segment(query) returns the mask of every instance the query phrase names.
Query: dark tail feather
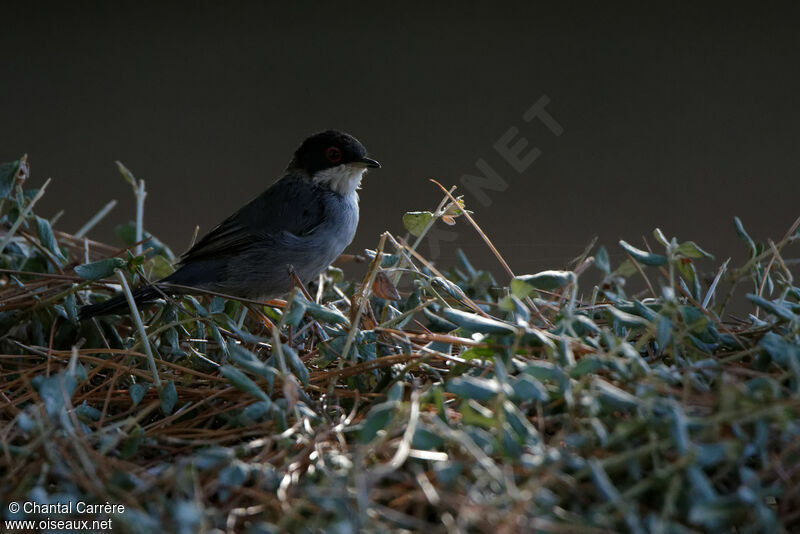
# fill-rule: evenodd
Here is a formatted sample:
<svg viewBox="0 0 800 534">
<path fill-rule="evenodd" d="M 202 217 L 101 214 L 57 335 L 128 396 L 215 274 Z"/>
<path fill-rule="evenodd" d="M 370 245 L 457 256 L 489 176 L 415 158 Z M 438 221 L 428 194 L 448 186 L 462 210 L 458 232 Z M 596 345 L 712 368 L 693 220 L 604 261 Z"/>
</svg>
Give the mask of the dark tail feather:
<svg viewBox="0 0 800 534">
<path fill-rule="evenodd" d="M 127 299 L 124 294 L 119 294 L 101 303 L 83 306 L 79 311 L 79 320 L 85 320 L 99 315 L 118 314 L 126 313 L 130 311 L 129 305 Z M 153 285 L 149 285 L 137 289 L 133 291 L 133 295 L 135 303 L 140 306 L 154 301 L 162 296 L 162 292 Z"/>
</svg>

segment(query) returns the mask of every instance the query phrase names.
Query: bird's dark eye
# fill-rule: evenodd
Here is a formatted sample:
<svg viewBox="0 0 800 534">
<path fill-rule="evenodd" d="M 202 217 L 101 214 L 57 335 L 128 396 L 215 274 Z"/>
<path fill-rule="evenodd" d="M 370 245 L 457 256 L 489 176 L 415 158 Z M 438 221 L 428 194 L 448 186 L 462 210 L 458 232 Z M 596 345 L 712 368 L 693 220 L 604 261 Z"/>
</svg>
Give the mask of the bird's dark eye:
<svg viewBox="0 0 800 534">
<path fill-rule="evenodd" d="M 339 163 L 342 158 L 342 150 L 336 147 L 331 147 L 326 150 L 326 156 L 328 160 L 332 163 Z"/>
</svg>

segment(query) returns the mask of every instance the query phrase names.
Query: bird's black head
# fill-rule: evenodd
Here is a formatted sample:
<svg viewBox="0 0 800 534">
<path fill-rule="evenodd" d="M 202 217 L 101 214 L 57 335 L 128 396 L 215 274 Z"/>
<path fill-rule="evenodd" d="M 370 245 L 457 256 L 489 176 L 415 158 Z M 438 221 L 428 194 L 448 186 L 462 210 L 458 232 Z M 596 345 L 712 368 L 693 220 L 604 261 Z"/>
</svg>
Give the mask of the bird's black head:
<svg viewBox="0 0 800 534">
<path fill-rule="evenodd" d="M 310 177 L 320 171 L 345 164 L 357 164 L 366 167 L 379 168 L 380 164 L 376 161 L 367 157 L 367 151 L 360 142 L 349 134 L 335 130 L 329 130 L 313 135 L 306 139 L 296 151 L 289 167 L 295 169 L 305 171 Z"/>
</svg>

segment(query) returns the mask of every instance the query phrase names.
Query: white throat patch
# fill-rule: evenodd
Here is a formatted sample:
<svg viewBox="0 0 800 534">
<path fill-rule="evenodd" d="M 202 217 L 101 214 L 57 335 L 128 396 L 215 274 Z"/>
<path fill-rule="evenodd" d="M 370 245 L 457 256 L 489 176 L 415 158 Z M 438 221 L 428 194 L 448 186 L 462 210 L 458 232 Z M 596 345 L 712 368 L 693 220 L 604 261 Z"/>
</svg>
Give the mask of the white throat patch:
<svg viewBox="0 0 800 534">
<path fill-rule="evenodd" d="M 359 187 L 364 173 L 366 170 L 364 164 L 352 163 L 343 164 L 317 172 L 313 177 L 314 182 L 320 184 L 327 184 L 329 188 L 343 196 L 348 196 L 354 193 Z"/>
</svg>

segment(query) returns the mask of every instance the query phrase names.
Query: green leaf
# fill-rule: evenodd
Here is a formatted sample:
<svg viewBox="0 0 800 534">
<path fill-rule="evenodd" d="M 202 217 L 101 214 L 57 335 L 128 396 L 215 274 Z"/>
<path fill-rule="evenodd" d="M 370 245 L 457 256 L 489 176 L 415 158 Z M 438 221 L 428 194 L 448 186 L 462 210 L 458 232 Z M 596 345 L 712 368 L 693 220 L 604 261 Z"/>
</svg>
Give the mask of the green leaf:
<svg viewBox="0 0 800 534">
<path fill-rule="evenodd" d="M 223 337 L 216 323 L 212 321 L 208 323 L 211 328 L 212 335 L 214 339 L 219 346 L 222 353 L 226 359 L 229 355 L 229 348 L 227 343 Z M 201 317 L 205 315 L 200 313 Z"/>
<path fill-rule="evenodd" d="M 350 320 L 337 310 L 334 310 L 325 306 L 311 301 L 305 300 L 306 311 L 308 315 L 324 323 L 350 325 Z"/>
<path fill-rule="evenodd" d="M 230 365 L 223 365 L 220 370 L 221 374 L 233 385 L 238 389 L 251 395 L 264 402 L 271 401 L 264 391 L 252 380 L 240 370 Z"/>
<path fill-rule="evenodd" d="M 202 531 L 201 522 L 203 519 L 203 510 L 196 502 L 187 499 L 178 501 L 171 506 L 171 515 L 175 525 L 179 525 L 178 532 L 180 534 Z M 223 473 L 230 470 L 234 467 L 232 465 L 220 472 L 219 480 L 223 485 Z M 152 532 L 158 530 L 154 528 L 147 529 Z"/>
<path fill-rule="evenodd" d="M 55 418 L 60 412 L 65 410 L 64 398 L 70 399 L 77 385 L 77 381 L 75 377 L 65 372 L 62 372 L 46 377 L 40 374 L 32 379 L 31 383 L 40 395 L 45 404 L 45 408 L 47 413 L 51 418 Z"/>
<path fill-rule="evenodd" d="M 589 462 L 590 470 L 594 484 L 604 499 L 610 502 L 615 503 L 622 501 L 622 497 L 610 478 L 603 468 L 600 460 L 593 458 Z"/>
<path fill-rule="evenodd" d="M 198 470 L 202 472 L 221 467 L 228 464 L 234 460 L 236 454 L 233 448 L 229 448 L 213 445 L 206 448 L 202 448 L 193 454 L 191 458 L 191 465 Z"/>
<path fill-rule="evenodd" d="M 165 256 L 157 255 L 150 258 L 144 265 L 145 268 L 150 274 L 151 279 L 157 279 L 164 278 L 174 272 L 174 269 L 171 262 Z"/>
<path fill-rule="evenodd" d="M 358 441 L 363 444 L 369 443 L 377 434 L 381 430 L 385 429 L 392 419 L 396 405 L 394 402 L 386 402 L 375 405 L 371 408 L 365 420 L 360 429 L 358 437 Z"/>
<path fill-rule="evenodd" d="M 334 283 L 341 283 L 344 279 L 344 274 L 343 270 L 332 265 L 326 269 L 326 275 L 331 278 Z"/>
<path fill-rule="evenodd" d="M 505 456 L 514 460 L 518 460 L 522 453 L 522 448 L 516 435 L 516 434 L 508 423 L 504 423 L 500 431 L 500 441 L 502 444 L 502 450 Z"/>
<path fill-rule="evenodd" d="M 403 397 L 404 385 L 402 382 L 398 381 L 386 392 L 387 401 L 398 402 L 402 401 Z"/>
<path fill-rule="evenodd" d="M 391 254 L 381 253 L 381 262 L 380 267 L 386 268 L 394 266 L 397 262 L 399 257 L 395 254 Z M 376 257 L 376 251 L 371 249 L 365 249 L 364 252 L 365 255 L 372 260 Z"/>
<path fill-rule="evenodd" d="M 677 248 L 678 253 L 690 258 L 698 258 L 705 257 L 711 259 L 715 257 L 701 248 L 693 241 L 688 241 L 680 244 Z"/>
<path fill-rule="evenodd" d="M 669 241 L 663 233 L 659 228 L 656 228 L 653 233 L 653 234 L 657 241 L 663 245 L 665 247 L 669 245 Z"/>
<path fill-rule="evenodd" d="M 450 321 L 448 321 L 435 314 L 426 307 L 422 310 L 424 315 L 430 323 L 429 328 L 436 332 L 449 332 L 458 328 L 458 325 Z"/>
<path fill-rule="evenodd" d="M 661 351 L 662 352 L 672 337 L 672 321 L 667 316 L 661 315 L 658 319 L 656 335 L 656 340 Z"/>
<path fill-rule="evenodd" d="M 615 321 L 626 327 L 631 328 L 647 327 L 650 323 L 647 319 L 622 311 L 612 306 L 606 306 L 605 310 L 610 313 Z"/>
<path fill-rule="evenodd" d="M 85 400 L 84 403 L 76 407 L 75 410 L 76 415 L 78 415 L 81 420 L 94 422 L 99 421 L 102 416 L 102 412 L 96 408 L 93 407 L 85 403 Z"/>
<path fill-rule="evenodd" d="M 266 378 L 271 393 L 274 381 L 274 376 L 280 374 L 276 369 L 268 365 L 242 346 L 238 344 L 231 343 L 229 346 L 230 350 L 230 356 L 233 361 L 250 373 L 257 376 Z"/>
<path fill-rule="evenodd" d="M 16 160 L 16 161 L 0 164 L 0 199 L 8 197 L 13 189 L 16 177 L 20 167 L 21 160 Z"/>
<path fill-rule="evenodd" d="M 134 407 L 140 403 L 144 396 L 147 390 L 150 388 L 151 384 L 146 382 L 138 382 L 131 385 L 129 389 L 129 394 L 133 402 Z"/>
<path fill-rule="evenodd" d="M 69 320 L 74 324 L 78 324 L 78 311 L 76 302 L 75 293 L 69 293 L 65 298 L 64 303 L 64 307 L 67 313 Z"/>
<path fill-rule="evenodd" d="M 458 248 L 456 251 L 459 260 L 470 278 L 475 277 L 478 273 L 473 266 L 462 249 Z"/>
<path fill-rule="evenodd" d="M 421 212 L 408 212 L 403 215 L 403 223 L 405 227 L 410 233 L 416 237 L 419 237 L 435 215 L 428 211 L 423 211 Z"/>
<path fill-rule="evenodd" d="M 131 185 L 135 194 L 137 189 L 137 181 L 131 171 L 119 161 L 115 161 L 119 171 L 123 177 L 124 180 Z"/>
<path fill-rule="evenodd" d="M 692 503 L 689 512 L 689 521 L 693 524 L 704 526 L 706 532 L 723 532 L 727 529 L 721 528 L 725 525 L 731 525 L 735 523 L 737 517 L 741 515 L 742 511 L 742 506 L 732 500 L 725 500 L 721 498 L 717 498 L 709 501 Z M 763 532 L 769 532 L 772 530 L 760 530 Z"/>
<path fill-rule="evenodd" d="M 687 481 L 693 491 L 695 500 L 697 504 L 708 502 L 717 498 L 717 494 L 713 487 L 713 485 L 704 472 L 696 465 L 690 465 L 687 471 Z M 699 446 L 697 449 L 699 457 Z"/>
<path fill-rule="evenodd" d="M 637 269 L 634 261 L 628 258 L 623 261 L 615 271 L 616 274 L 623 277 L 628 277 L 636 273 Z"/>
<path fill-rule="evenodd" d="M 469 426 L 476 426 L 484 428 L 492 428 L 498 425 L 493 413 L 483 407 L 474 400 L 470 400 L 470 401 L 462 403 L 460 408 L 461 418 L 461 424 Z"/>
<path fill-rule="evenodd" d="M 486 318 L 476 314 L 450 308 L 444 308 L 441 313 L 447 320 L 470 332 L 479 333 L 515 334 L 518 331 L 512 326 L 507 323 L 494 319 Z"/>
<path fill-rule="evenodd" d="M 115 231 L 118 237 L 123 241 L 125 245 L 130 246 L 136 243 L 136 225 L 135 221 L 127 221 L 129 222 L 116 226 Z"/>
<path fill-rule="evenodd" d="M 137 423 L 130 432 L 122 446 L 120 454 L 123 459 L 127 459 L 133 456 L 137 452 L 139 447 L 145 436 L 144 429 Z"/>
<path fill-rule="evenodd" d="M 115 257 L 111 258 L 107 258 L 94 262 L 75 266 L 74 271 L 77 275 L 83 279 L 90 280 L 96 280 L 108 277 L 114 274 L 114 269 L 123 267 L 126 263 L 123 259 Z"/>
<path fill-rule="evenodd" d="M 746 298 L 767 312 L 779 318 L 789 321 L 796 319 L 797 317 L 789 308 L 780 303 L 774 301 L 770 301 L 754 294 L 746 294 Z"/>
<path fill-rule="evenodd" d="M 458 301 L 463 303 L 465 296 L 461 288 L 452 282 L 441 277 L 436 276 L 430 279 L 431 286 L 434 290 L 443 291 Z"/>
<path fill-rule="evenodd" d="M 541 438 L 539 432 L 536 428 L 520 410 L 517 405 L 509 400 L 503 401 L 503 411 L 507 422 L 513 430 L 514 433 L 525 440 L 527 446 L 532 447 L 541 445 Z"/>
<path fill-rule="evenodd" d="M 561 381 L 567 378 L 561 367 L 557 366 L 550 362 L 541 360 L 532 360 L 523 368 L 524 372 L 533 376 L 539 380 L 550 380 Z"/>
<path fill-rule="evenodd" d="M 471 376 L 461 376 L 448 381 L 445 390 L 466 399 L 473 399 L 479 401 L 484 401 L 492 398 L 501 392 L 502 388 L 500 383 L 497 379 L 489 378 L 479 378 Z"/>
<path fill-rule="evenodd" d="M 506 295 L 499 300 L 497 304 L 499 309 L 506 312 L 512 312 L 516 311 L 517 307 L 515 300 L 519 303 L 519 299 L 513 295 Z"/>
<path fill-rule="evenodd" d="M 43 247 L 53 253 L 56 258 L 62 261 L 67 261 L 60 249 L 50 224 L 48 220 L 35 215 L 39 239 Z"/>
<path fill-rule="evenodd" d="M 249 473 L 248 464 L 239 460 L 234 460 L 220 471 L 218 478 L 218 482 L 224 486 L 237 487 L 243 485 L 247 480 Z"/>
<path fill-rule="evenodd" d="M 290 300 L 287 304 L 287 308 L 284 309 L 282 320 L 285 325 L 298 326 L 306 312 L 306 300 L 300 291 L 295 291 L 292 295 Z"/>
<path fill-rule="evenodd" d="M 763 336 L 758 345 L 768 352 L 774 361 L 779 365 L 786 366 L 800 355 L 800 346 L 795 345 L 786 341 L 777 334 L 773 332 L 769 332 Z"/>
<path fill-rule="evenodd" d="M 541 382 L 532 376 L 527 374 L 520 374 L 511 384 L 513 391 L 513 397 L 517 400 L 523 401 L 534 400 L 545 402 L 549 401 L 549 394 L 547 390 Z"/>
<path fill-rule="evenodd" d="M 214 296 L 209 304 L 208 311 L 210 315 L 215 315 L 219 314 L 224 313 L 226 301 L 222 297 Z"/>
<path fill-rule="evenodd" d="M 589 356 L 585 356 L 569 370 L 569 376 L 576 379 L 588 374 L 593 373 L 601 368 L 605 367 L 605 362 L 600 358 Z"/>
<path fill-rule="evenodd" d="M 414 449 L 427 450 L 435 450 L 444 445 L 444 439 L 421 425 L 419 425 L 416 430 L 411 444 Z"/>
<path fill-rule="evenodd" d="M 460 354 L 460 357 L 465 360 L 480 359 L 489 359 L 493 357 L 495 353 L 495 350 L 489 347 L 471 347 Z"/>
<path fill-rule="evenodd" d="M 600 403 L 612 410 L 620 410 L 625 411 L 630 410 L 634 410 L 640 405 L 640 401 L 633 395 L 596 376 L 593 381 L 593 385 Z"/>
<path fill-rule="evenodd" d="M 457 480 L 463 469 L 463 465 L 461 462 L 443 461 L 433 462 L 433 470 L 437 481 L 446 487 L 454 484 Z"/>
<path fill-rule="evenodd" d="M 605 247 L 601 245 L 598 248 L 594 256 L 595 260 L 594 265 L 606 274 L 610 274 L 610 262 L 607 250 Z"/>
<path fill-rule="evenodd" d="M 669 402 L 668 409 L 671 413 L 671 422 L 670 426 L 671 436 L 679 454 L 684 455 L 688 454 L 692 445 L 689 435 L 688 423 L 687 418 L 680 406 L 677 402 Z"/>
<path fill-rule="evenodd" d="M 146 256 L 150 258 L 156 255 L 162 255 L 173 261 L 175 257 L 171 250 L 162 242 L 148 232 L 143 230 L 143 249 L 153 248 L 153 250 Z M 136 224 L 134 220 L 127 223 L 118 225 L 115 230 L 119 238 L 124 242 L 126 246 L 132 246 L 136 241 Z"/>
<path fill-rule="evenodd" d="M 310 378 L 309 372 L 305 365 L 293 348 L 286 344 L 282 344 L 282 352 L 292 370 L 293 374 L 297 377 L 304 386 L 307 386 Z"/>
<path fill-rule="evenodd" d="M 757 248 L 754 242 L 745 229 L 742 222 L 739 217 L 735 216 L 734 221 L 736 232 L 739 236 L 748 246 L 749 250 L 749 254 L 751 258 L 755 257 L 757 254 Z"/>
<path fill-rule="evenodd" d="M 257 401 L 252 404 L 248 406 L 243 410 L 243 414 L 247 417 L 253 420 L 259 420 L 263 417 L 269 412 L 272 407 L 272 403 L 269 401 Z"/>
<path fill-rule="evenodd" d="M 619 240 L 619 245 L 639 263 L 650 266 L 662 266 L 667 264 L 667 258 L 663 255 L 647 252 L 632 246 L 623 240 Z"/>
<path fill-rule="evenodd" d="M 594 321 L 588 317 L 584 315 L 580 314 L 573 315 L 573 327 L 580 336 L 584 336 L 587 332 L 594 334 L 600 332 L 600 329 Z"/>
<path fill-rule="evenodd" d="M 161 411 L 166 415 L 170 415 L 172 412 L 177 402 L 177 392 L 173 381 L 165 381 L 162 385 L 158 392 L 161 403 Z"/>
<path fill-rule="evenodd" d="M 519 298 L 526 297 L 536 290 L 541 290 L 550 291 L 564 286 L 575 281 L 576 278 L 574 273 L 570 271 L 563 271 L 549 270 L 534 274 L 517 276 L 511 281 L 510 288 L 513 295 Z"/>
<path fill-rule="evenodd" d="M 650 306 L 646 305 L 640 301 L 636 300 L 633 303 L 633 310 L 630 312 L 646 319 L 651 322 L 655 320 L 657 316 L 657 314 L 653 307 L 660 310 L 660 305 L 649 304 Z M 628 309 L 623 311 L 629 311 Z"/>
<path fill-rule="evenodd" d="M 693 306 L 681 306 L 679 309 L 682 319 L 692 333 L 701 334 L 706 330 L 711 320 L 702 310 Z"/>
<path fill-rule="evenodd" d="M 700 467 L 710 467 L 715 466 L 727 460 L 734 460 L 738 455 L 736 440 L 728 440 L 726 441 L 714 442 L 705 444 L 701 443 L 696 443 L 694 449 L 696 456 L 697 462 Z"/>
<path fill-rule="evenodd" d="M 676 262 L 679 271 L 684 280 L 690 283 L 694 283 L 696 279 L 695 272 L 693 265 L 690 260 L 682 259 Z"/>
</svg>

